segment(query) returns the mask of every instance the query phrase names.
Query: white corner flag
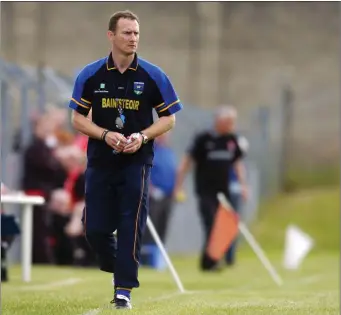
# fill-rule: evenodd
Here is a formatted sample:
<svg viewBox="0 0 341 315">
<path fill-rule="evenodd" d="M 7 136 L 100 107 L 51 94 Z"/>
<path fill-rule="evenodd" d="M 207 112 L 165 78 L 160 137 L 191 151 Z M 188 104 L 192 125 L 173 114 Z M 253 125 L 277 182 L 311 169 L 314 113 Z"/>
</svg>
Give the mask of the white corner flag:
<svg viewBox="0 0 341 315">
<path fill-rule="evenodd" d="M 298 269 L 302 262 L 314 245 L 314 242 L 312 238 L 297 227 L 293 225 L 289 225 L 286 231 L 285 247 L 284 252 L 284 257 L 283 264 L 284 268 L 293 270 Z"/>
</svg>

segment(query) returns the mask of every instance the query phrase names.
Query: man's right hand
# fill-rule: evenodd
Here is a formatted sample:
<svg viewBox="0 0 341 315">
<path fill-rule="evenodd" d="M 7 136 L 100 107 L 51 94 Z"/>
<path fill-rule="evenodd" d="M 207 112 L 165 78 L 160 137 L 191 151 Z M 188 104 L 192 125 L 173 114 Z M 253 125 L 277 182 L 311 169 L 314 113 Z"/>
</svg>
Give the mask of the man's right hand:
<svg viewBox="0 0 341 315">
<path fill-rule="evenodd" d="M 173 192 L 173 197 L 176 202 L 180 202 L 180 203 L 185 201 L 187 197 L 185 192 L 182 187 L 176 187 Z"/>
<path fill-rule="evenodd" d="M 127 143 L 127 139 L 122 134 L 115 132 L 109 132 L 106 134 L 105 141 L 110 147 L 111 147 L 118 152 L 124 151 L 123 150 L 124 148 Z"/>
</svg>

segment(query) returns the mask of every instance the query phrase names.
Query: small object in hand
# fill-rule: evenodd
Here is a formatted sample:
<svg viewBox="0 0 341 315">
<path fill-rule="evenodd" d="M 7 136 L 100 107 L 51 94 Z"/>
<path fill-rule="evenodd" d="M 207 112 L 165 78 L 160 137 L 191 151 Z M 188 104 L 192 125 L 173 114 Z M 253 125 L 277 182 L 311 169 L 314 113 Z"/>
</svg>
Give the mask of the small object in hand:
<svg viewBox="0 0 341 315">
<path fill-rule="evenodd" d="M 128 144 L 135 140 L 139 138 L 140 134 L 138 133 L 134 133 L 130 136 L 129 136 L 127 140 L 128 140 L 127 143 Z"/>
<path fill-rule="evenodd" d="M 185 197 L 187 197 L 184 191 L 182 190 L 178 192 L 175 197 L 177 202 L 182 203 L 183 201 L 184 203 L 187 198 Z"/>
</svg>

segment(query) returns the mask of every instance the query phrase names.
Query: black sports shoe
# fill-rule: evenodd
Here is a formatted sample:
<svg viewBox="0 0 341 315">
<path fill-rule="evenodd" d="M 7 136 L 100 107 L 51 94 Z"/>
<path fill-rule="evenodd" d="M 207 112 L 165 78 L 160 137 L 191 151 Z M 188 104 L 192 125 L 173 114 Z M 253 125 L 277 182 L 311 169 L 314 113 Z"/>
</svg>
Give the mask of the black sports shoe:
<svg viewBox="0 0 341 315">
<path fill-rule="evenodd" d="M 115 308 L 118 309 L 132 309 L 132 306 L 129 298 L 124 295 L 119 294 L 115 294 L 114 299 L 110 302 L 113 304 L 115 304 Z"/>
</svg>

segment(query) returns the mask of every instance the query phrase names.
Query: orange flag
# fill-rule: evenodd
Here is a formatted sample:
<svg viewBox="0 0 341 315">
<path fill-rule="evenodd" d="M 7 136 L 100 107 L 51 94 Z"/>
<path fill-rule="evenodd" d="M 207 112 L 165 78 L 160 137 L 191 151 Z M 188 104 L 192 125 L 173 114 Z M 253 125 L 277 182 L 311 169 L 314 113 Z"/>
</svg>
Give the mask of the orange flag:
<svg viewBox="0 0 341 315">
<path fill-rule="evenodd" d="M 237 215 L 232 208 L 228 209 L 220 203 L 219 203 L 208 244 L 206 249 L 207 254 L 211 259 L 215 261 L 219 261 L 224 255 L 232 243 L 238 235 L 238 223 L 239 219 Z"/>
</svg>

